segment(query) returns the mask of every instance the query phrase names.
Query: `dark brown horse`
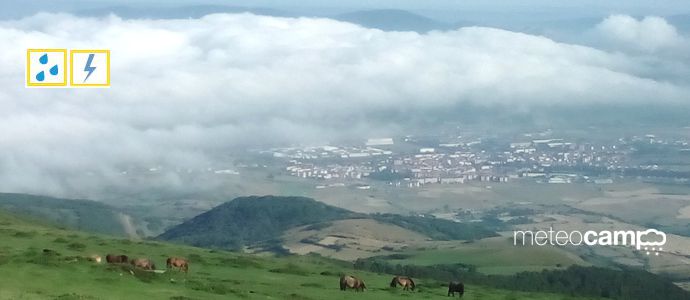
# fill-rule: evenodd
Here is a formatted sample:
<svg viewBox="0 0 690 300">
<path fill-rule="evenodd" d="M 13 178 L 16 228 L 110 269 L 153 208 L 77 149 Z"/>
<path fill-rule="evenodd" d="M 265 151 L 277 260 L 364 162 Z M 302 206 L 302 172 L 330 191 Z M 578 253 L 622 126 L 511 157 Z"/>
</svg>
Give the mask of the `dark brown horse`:
<svg viewBox="0 0 690 300">
<path fill-rule="evenodd" d="M 111 264 L 120 263 L 128 263 L 129 260 L 127 256 L 125 255 L 117 255 L 110 254 L 106 255 L 106 262 Z"/>
<path fill-rule="evenodd" d="M 340 291 L 344 291 L 348 288 L 353 289 L 356 291 L 364 291 L 366 288 L 364 281 L 356 277 L 348 275 L 344 275 L 340 277 Z"/>
<path fill-rule="evenodd" d="M 146 270 L 155 270 L 156 268 L 152 261 L 148 259 L 144 258 L 138 258 L 130 261 L 131 265 L 135 267 L 136 268 L 140 268 Z"/>
<path fill-rule="evenodd" d="M 398 285 L 403 286 L 403 290 L 410 290 L 414 291 L 416 286 L 414 282 L 410 277 L 404 276 L 397 276 L 392 279 L 392 280 L 390 284 L 390 287 L 395 287 Z"/>
<path fill-rule="evenodd" d="M 173 257 L 169 257 L 166 261 L 166 263 L 167 269 L 176 268 L 178 268 L 178 271 L 184 271 L 186 274 L 188 271 L 188 266 L 189 264 L 187 260 L 183 258 Z"/>
<path fill-rule="evenodd" d="M 454 297 L 456 292 L 459 293 L 459 296 L 462 297 L 464 293 L 464 285 L 462 282 L 456 281 L 450 281 L 448 285 L 448 296 L 452 296 Z"/>
</svg>

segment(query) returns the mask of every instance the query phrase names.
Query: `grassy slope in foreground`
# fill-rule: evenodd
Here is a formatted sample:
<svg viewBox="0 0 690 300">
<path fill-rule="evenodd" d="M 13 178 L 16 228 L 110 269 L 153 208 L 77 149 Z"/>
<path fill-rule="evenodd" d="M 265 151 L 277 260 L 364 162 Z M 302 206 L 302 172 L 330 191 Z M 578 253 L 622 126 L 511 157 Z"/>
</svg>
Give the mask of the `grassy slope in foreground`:
<svg viewBox="0 0 690 300">
<path fill-rule="evenodd" d="M 263 257 L 164 243 L 145 241 L 136 242 L 104 236 L 57 229 L 36 224 L 0 212 L 0 271 L 3 277 L 0 283 L 0 299 L 374 299 L 378 300 L 397 299 L 406 292 L 387 288 L 390 275 L 354 271 L 349 264 L 311 256 L 294 256 L 281 258 Z M 177 273 L 158 274 L 140 272 L 135 276 L 118 267 L 92 263 L 82 259 L 72 261 L 71 256 L 103 255 L 108 252 L 125 253 L 133 257 L 151 257 L 160 268 L 164 266 L 165 258 L 170 255 L 186 256 L 193 260 L 188 277 Z M 465 299 L 582 299 L 553 294 L 513 292 L 468 285 Z M 338 291 L 337 276 L 340 272 L 354 274 L 364 279 L 370 289 L 364 293 L 344 292 Z M 414 293 L 415 298 L 428 299 L 445 299 L 445 290 L 438 281 L 418 279 L 419 291 Z M 45 255 L 42 249 L 49 249 L 59 252 L 59 256 Z"/>
</svg>

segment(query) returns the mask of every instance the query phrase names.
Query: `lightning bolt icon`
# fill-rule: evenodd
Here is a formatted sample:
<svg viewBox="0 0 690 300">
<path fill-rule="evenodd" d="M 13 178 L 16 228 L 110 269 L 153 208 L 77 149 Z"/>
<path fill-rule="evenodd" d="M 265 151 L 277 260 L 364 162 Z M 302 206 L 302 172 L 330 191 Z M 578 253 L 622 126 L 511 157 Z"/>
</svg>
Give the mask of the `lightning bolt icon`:
<svg viewBox="0 0 690 300">
<path fill-rule="evenodd" d="M 86 64 L 84 68 L 84 71 L 89 72 L 84 80 L 84 82 L 86 81 L 96 68 L 91 66 L 95 54 L 91 53 L 93 54 L 89 54 Z"/>
</svg>

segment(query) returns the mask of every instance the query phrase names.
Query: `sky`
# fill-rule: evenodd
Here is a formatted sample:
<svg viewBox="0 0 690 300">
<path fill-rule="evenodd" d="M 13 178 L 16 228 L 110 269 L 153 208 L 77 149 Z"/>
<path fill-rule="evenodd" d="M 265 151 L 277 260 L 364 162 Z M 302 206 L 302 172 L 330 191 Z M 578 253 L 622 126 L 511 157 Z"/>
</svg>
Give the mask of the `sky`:
<svg viewBox="0 0 690 300">
<path fill-rule="evenodd" d="M 98 7 L 128 6 L 133 7 L 168 7 L 198 5 L 220 5 L 270 8 L 294 12 L 303 15 L 327 15 L 359 10 L 378 9 L 398 9 L 416 12 L 437 19 L 449 22 L 454 22 L 465 19 L 496 19 L 515 18 L 523 20 L 549 20 L 563 18 L 576 18 L 601 17 L 612 14 L 625 14 L 637 16 L 652 15 L 659 15 L 663 16 L 689 14 L 690 8 L 685 0 L 668 0 L 664 1 L 646 0 L 611 0 L 607 1 L 593 0 L 564 1 L 542 0 L 469 0 L 465 1 L 447 0 L 350 0 L 331 1 L 313 0 L 290 1 L 276 0 L 162 0 L 94 0 L 84 1 L 22 0 L 3 0 L 5 9 L 0 12 L 0 17 L 11 17 L 23 16 L 41 11 L 66 12 Z"/>
<path fill-rule="evenodd" d="M 399 133 L 410 125 L 405 120 L 456 110 L 465 106 L 492 107 L 528 112 L 538 107 L 618 105 L 622 106 L 686 106 L 690 100 L 690 36 L 660 16 L 606 15 L 568 40 L 484 26 L 471 26 L 425 33 L 383 31 L 321 17 L 286 18 L 248 14 L 214 14 L 192 19 L 128 19 L 113 15 L 102 17 L 77 16 L 69 13 L 43 12 L 0 21 L 0 121 L 0 191 L 99 199 L 107 190 L 133 188 L 120 172 L 132 166 L 204 169 L 218 166 L 217 156 L 233 148 L 266 145 L 327 142 L 339 138 L 367 138 Z M 106 48 L 112 51 L 112 87 L 108 89 L 28 89 L 23 86 L 26 48 L 50 48 Z M 173 171 L 155 185 L 176 187 L 184 183 Z M 371 117 L 388 115 L 404 116 L 400 118 Z"/>
</svg>

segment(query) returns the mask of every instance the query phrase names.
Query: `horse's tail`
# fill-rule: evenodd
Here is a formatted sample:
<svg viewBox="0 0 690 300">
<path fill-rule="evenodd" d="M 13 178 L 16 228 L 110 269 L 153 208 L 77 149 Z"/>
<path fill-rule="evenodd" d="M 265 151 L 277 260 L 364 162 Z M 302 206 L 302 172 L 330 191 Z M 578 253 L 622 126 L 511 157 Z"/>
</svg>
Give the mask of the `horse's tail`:
<svg viewBox="0 0 690 300">
<path fill-rule="evenodd" d="M 396 285 L 398 277 L 394 277 L 391 282 L 390 285 L 390 287 L 396 287 Z"/>
<path fill-rule="evenodd" d="M 167 268 L 171 268 L 172 266 L 172 258 L 168 258 L 166 261 L 166 266 Z"/>
</svg>

